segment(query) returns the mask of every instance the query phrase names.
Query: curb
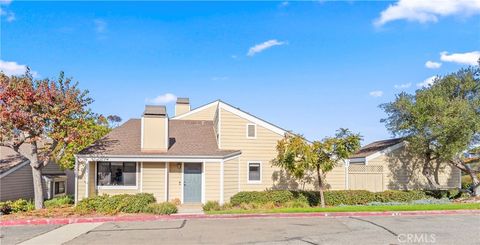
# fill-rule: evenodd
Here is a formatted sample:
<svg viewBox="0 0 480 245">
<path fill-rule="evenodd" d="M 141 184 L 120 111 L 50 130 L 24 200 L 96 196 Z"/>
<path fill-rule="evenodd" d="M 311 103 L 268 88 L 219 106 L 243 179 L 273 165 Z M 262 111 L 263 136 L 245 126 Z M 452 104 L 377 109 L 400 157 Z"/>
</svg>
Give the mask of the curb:
<svg viewBox="0 0 480 245">
<path fill-rule="evenodd" d="M 480 210 L 449 210 L 443 211 L 440 210 L 436 211 L 400 211 L 396 212 L 392 211 L 378 212 L 328 212 L 306 213 L 283 213 L 261 214 L 216 214 L 212 215 L 202 214 L 185 214 L 163 215 L 143 215 L 121 216 L 86 217 L 70 218 L 51 218 L 29 219 L 12 220 L 0 221 L 0 226 L 42 225 L 53 224 L 62 225 L 78 223 L 107 222 L 123 222 L 146 221 L 178 220 L 205 219 L 230 219 L 253 218 L 280 218 L 323 217 L 357 217 L 380 216 L 417 216 L 440 215 L 480 215 Z"/>
</svg>

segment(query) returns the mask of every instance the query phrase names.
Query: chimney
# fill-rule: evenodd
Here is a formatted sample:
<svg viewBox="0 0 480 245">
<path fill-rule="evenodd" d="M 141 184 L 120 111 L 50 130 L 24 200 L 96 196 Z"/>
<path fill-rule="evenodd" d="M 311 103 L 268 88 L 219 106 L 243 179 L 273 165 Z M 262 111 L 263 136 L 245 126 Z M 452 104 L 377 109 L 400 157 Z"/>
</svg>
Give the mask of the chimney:
<svg viewBox="0 0 480 245">
<path fill-rule="evenodd" d="M 141 150 L 148 152 L 166 152 L 168 149 L 169 140 L 168 129 L 169 120 L 167 115 L 165 106 L 159 106 L 147 105 L 141 119 Z"/>
<path fill-rule="evenodd" d="M 189 112 L 190 111 L 190 107 L 189 98 L 177 98 L 176 104 L 175 107 L 175 116 L 178 116 Z"/>
</svg>

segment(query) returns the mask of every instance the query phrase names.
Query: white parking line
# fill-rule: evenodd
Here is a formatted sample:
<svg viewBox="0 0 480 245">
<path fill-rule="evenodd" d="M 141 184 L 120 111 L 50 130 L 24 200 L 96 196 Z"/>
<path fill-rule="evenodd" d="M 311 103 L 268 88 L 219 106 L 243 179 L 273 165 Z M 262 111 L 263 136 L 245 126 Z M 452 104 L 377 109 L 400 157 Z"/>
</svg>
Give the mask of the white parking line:
<svg viewBox="0 0 480 245">
<path fill-rule="evenodd" d="M 104 222 L 100 222 L 98 223 L 82 223 L 70 224 L 63 226 L 59 228 L 43 234 L 38 236 L 19 244 L 24 245 L 59 245 L 69 241 L 97 227 Z"/>
</svg>

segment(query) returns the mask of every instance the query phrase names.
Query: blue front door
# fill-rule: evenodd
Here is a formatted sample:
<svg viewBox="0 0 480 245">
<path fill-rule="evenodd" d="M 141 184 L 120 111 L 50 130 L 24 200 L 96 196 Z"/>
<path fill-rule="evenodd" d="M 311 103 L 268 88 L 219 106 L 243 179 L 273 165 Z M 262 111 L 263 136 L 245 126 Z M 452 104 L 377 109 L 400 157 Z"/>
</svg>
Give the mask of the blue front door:
<svg viewBox="0 0 480 245">
<path fill-rule="evenodd" d="M 202 163 L 184 163 L 184 203 L 197 203 L 201 202 L 202 180 Z"/>
</svg>

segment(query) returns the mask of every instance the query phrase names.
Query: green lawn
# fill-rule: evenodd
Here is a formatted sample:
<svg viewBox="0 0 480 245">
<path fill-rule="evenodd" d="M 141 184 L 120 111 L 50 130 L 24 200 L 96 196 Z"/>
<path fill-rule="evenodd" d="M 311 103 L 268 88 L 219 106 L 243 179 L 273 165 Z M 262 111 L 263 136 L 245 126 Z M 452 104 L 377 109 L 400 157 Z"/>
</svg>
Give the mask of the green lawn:
<svg viewBox="0 0 480 245">
<path fill-rule="evenodd" d="M 319 207 L 301 208 L 284 208 L 266 209 L 244 210 L 240 209 L 236 209 L 217 211 L 207 211 L 206 214 L 240 214 L 263 213 L 297 213 L 320 212 L 369 212 L 392 211 L 414 211 L 437 210 L 455 210 L 476 209 L 480 209 L 480 203 L 469 203 L 465 204 L 461 203 L 451 203 L 447 204 L 428 204 L 406 205 L 375 206 L 349 206 L 331 207 L 323 208 Z"/>
</svg>

